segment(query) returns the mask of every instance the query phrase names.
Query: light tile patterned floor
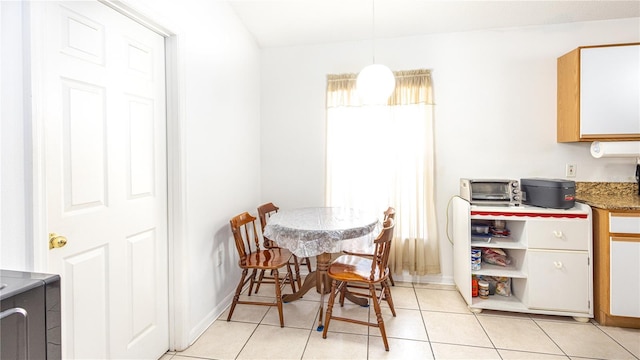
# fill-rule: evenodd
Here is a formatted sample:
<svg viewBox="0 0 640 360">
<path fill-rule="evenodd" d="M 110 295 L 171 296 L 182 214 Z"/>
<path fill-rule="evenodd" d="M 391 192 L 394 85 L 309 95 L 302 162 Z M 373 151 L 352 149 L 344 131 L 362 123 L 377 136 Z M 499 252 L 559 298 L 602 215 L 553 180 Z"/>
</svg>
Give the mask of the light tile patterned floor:
<svg viewBox="0 0 640 360">
<path fill-rule="evenodd" d="M 393 317 L 387 306 L 383 310 L 390 348 L 389 352 L 385 351 L 378 329 L 336 321 L 331 323 L 327 339 L 323 339 L 321 332 L 315 331 L 320 297 L 315 291 L 309 292 L 303 299 L 284 305 L 285 328 L 279 328 L 277 308 L 246 305 L 238 305 L 231 322 L 226 321 L 227 311 L 186 351 L 166 353 L 160 360 L 235 359 L 501 359 L 640 359 L 640 330 L 598 326 L 596 322 L 580 323 L 568 317 L 545 316 L 489 311 L 478 314 L 471 313 L 457 291 L 451 286 L 396 283 L 392 290 L 398 317 Z M 334 307 L 334 313 L 343 312 L 353 316 L 366 318 L 373 309 L 347 303 L 344 308 Z M 273 294 L 272 286 L 266 286 L 259 291 L 263 296 Z"/>
</svg>

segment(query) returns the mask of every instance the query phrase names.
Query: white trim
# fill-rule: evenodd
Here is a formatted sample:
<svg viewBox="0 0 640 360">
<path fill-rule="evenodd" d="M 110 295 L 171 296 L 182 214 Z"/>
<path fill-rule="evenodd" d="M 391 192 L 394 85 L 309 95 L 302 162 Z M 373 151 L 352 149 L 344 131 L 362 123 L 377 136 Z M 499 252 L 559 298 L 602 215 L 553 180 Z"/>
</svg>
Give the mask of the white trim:
<svg viewBox="0 0 640 360">
<path fill-rule="evenodd" d="M 26 229 L 32 229 L 32 233 L 27 235 L 27 241 L 31 240 L 33 255 L 33 270 L 39 272 L 46 272 L 48 268 L 47 218 L 45 155 L 44 122 L 44 115 L 40 108 L 43 103 L 43 75 L 44 57 L 40 52 L 44 47 L 44 28 L 31 26 L 32 23 L 41 23 L 44 18 L 43 4 L 29 1 L 23 1 L 23 26 L 24 62 L 30 66 L 25 66 L 24 75 L 25 82 L 24 113 L 28 129 L 24 131 L 31 134 L 30 138 L 25 136 L 25 151 L 31 150 L 31 154 L 25 154 L 25 158 L 30 156 L 32 161 L 31 168 L 27 167 L 25 171 L 31 171 L 26 177 L 31 179 L 30 193 L 26 195 L 27 199 L 31 198 L 32 208 L 31 219 L 27 219 Z"/>
<path fill-rule="evenodd" d="M 129 0 L 125 0 L 125 2 L 118 0 L 96 0 L 99 2 L 109 7 L 136 22 L 166 38 L 169 38 L 175 35 L 169 28 L 161 24 L 160 25 L 160 20 L 157 15 L 149 14 L 150 10 L 146 9 L 144 10 L 131 4 Z"/>
<path fill-rule="evenodd" d="M 4 79 L 3 80 L 2 71 L 3 67 L 2 56 L 0 56 L 0 85 Z M 3 107 L 3 98 L 2 87 L 0 87 L 0 109 L 4 108 Z M 2 181 L 3 177 L 2 176 L 3 172 L 2 170 L 3 166 L 0 166 L 0 191 L 2 188 Z M 4 124 L 3 120 L 2 111 L 0 111 L 0 131 L 2 131 L 2 124 Z M 0 132 L 0 159 L 2 159 L 2 138 Z M 2 229 L 2 220 L 4 217 L 0 208 L 0 229 Z M 0 45 L 2 42 L 2 36 L 3 32 L 2 29 L 2 25 L 0 22 Z M 2 6 L 0 3 L 0 21 L 2 21 Z M 0 234 L 1 237 L 1 231 Z"/>
<path fill-rule="evenodd" d="M 182 77 L 184 65 L 179 57 L 181 44 L 180 37 L 174 35 L 166 39 L 166 85 L 167 107 L 167 140 L 168 198 L 169 274 L 170 350 L 185 350 L 189 345 L 189 294 L 187 266 L 187 220 L 186 167 L 186 145 L 184 125 L 184 105 L 185 84 Z"/>
</svg>

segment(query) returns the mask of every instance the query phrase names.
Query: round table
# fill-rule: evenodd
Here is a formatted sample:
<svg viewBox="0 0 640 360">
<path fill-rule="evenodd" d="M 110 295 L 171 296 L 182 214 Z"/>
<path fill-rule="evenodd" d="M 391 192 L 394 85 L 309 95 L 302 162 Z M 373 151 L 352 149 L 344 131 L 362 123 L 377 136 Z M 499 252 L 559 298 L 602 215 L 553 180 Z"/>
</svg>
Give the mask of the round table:
<svg viewBox="0 0 640 360">
<path fill-rule="evenodd" d="M 299 299 L 314 286 L 321 295 L 318 331 L 323 329 L 323 312 L 324 294 L 330 291 L 330 280 L 326 273 L 331 261 L 331 254 L 345 250 L 357 252 L 365 252 L 373 247 L 373 241 L 381 229 L 381 223 L 376 213 L 357 209 L 337 207 L 310 207 L 308 208 L 286 209 L 281 210 L 270 217 L 265 227 L 264 236 L 274 241 L 281 247 L 286 248 L 299 257 L 316 256 L 316 269 L 306 277 L 302 286 L 296 293 L 283 295 L 283 302 L 290 302 Z M 350 300 L 363 305 L 362 301 L 366 304 L 367 300 L 349 297 Z"/>
</svg>

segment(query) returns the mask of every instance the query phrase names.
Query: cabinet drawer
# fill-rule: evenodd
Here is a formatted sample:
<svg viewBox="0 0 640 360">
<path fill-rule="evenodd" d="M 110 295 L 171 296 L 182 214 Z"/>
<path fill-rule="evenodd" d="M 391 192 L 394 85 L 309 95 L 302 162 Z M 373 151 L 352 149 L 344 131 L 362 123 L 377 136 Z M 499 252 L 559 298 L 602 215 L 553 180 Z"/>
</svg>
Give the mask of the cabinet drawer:
<svg viewBox="0 0 640 360">
<path fill-rule="evenodd" d="M 589 221 L 577 220 L 555 220 L 551 221 L 537 220 L 532 220 L 527 223 L 527 235 L 529 248 L 569 250 L 588 250 L 589 248 L 591 230 Z"/>
<path fill-rule="evenodd" d="M 528 260 L 528 287 L 527 306 L 539 309 L 574 311 L 587 313 L 590 309 L 590 273 L 589 256 L 587 252 L 577 251 L 563 251 L 529 250 L 527 254 Z"/>
<path fill-rule="evenodd" d="M 640 214 L 635 214 L 612 213 L 610 216 L 610 227 L 609 231 L 612 233 L 640 234 Z"/>
</svg>

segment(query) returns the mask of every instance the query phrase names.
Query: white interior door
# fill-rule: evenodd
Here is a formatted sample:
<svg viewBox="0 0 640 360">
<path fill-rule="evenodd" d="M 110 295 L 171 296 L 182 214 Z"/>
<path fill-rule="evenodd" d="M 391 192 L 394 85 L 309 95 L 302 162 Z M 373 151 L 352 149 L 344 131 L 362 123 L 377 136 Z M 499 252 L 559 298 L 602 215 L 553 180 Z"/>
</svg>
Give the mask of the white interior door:
<svg viewBox="0 0 640 360">
<path fill-rule="evenodd" d="M 35 43 L 43 57 L 41 73 L 42 99 L 36 99 L 36 107 L 42 105 L 44 128 L 48 231 L 67 237 L 66 246 L 49 250 L 48 271 L 62 275 L 62 355 L 64 359 L 159 358 L 168 348 L 168 295 L 166 138 L 164 44 L 163 37 L 102 4 L 94 1 L 77 2 L 41 2 L 33 5 L 36 22 L 32 25 L 41 38 Z"/>
</svg>

